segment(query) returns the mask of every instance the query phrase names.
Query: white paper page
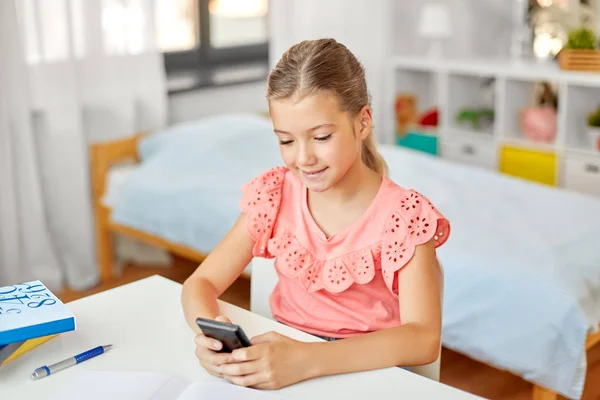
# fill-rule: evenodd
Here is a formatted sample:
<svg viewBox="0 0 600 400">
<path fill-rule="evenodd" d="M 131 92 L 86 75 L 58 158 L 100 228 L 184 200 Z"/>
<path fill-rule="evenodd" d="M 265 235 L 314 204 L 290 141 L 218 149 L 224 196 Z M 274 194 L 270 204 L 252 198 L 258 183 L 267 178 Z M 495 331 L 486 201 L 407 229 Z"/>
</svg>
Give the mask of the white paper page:
<svg viewBox="0 0 600 400">
<path fill-rule="evenodd" d="M 54 396 L 51 400 L 79 400 L 83 399 L 90 400 L 169 400 L 176 399 L 185 389 L 189 383 L 176 379 L 164 374 L 152 372 L 124 371 L 88 371 L 81 371 L 65 388 Z"/>
<path fill-rule="evenodd" d="M 205 382 L 197 382 L 190 385 L 176 400 L 228 400 L 233 399 L 256 400 L 282 400 L 284 399 L 272 393 L 239 386 L 225 382 Z"/>
</svg>

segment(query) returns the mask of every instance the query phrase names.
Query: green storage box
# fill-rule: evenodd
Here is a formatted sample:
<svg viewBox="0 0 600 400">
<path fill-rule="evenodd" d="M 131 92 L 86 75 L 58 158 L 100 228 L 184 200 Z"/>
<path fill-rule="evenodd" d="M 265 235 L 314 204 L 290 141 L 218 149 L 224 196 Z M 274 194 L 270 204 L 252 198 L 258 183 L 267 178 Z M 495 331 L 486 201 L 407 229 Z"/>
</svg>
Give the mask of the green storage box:
<svg viewBox="0 0 600 400">
<path fill-rule="evenodd" d="M 438 155 L 438 140 L 437 136 L 431 134 L 427 134 L 418 132 L 408 132 L 407 134 L 401 137 L 397 135 L 396 142 L 397 145 L 420 151 L 434 155 Z"/>
</svg>

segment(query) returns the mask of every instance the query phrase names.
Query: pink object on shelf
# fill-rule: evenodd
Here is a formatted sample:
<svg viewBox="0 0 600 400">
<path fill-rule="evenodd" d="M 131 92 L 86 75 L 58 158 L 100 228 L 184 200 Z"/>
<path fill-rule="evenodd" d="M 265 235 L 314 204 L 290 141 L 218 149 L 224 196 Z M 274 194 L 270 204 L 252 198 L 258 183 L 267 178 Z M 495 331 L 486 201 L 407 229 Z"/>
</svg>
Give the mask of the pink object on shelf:
<svg viewBox="0 0 600 400">
<path fill-rule="evenodd" d="M 556 133 L 556 110 L 551 107 L 528 107 L 521 110 L 521 128 L 526 137 L 532 141 L 549 143 L 554 140 Z"/>
<path fill-rule="evenodd" d="M 600 127 L 589 127 L 588 125 L 587 132 L 588 134 L 592 145 L 595 149 L 596 150 L 600 151 Z"/>
</svg>

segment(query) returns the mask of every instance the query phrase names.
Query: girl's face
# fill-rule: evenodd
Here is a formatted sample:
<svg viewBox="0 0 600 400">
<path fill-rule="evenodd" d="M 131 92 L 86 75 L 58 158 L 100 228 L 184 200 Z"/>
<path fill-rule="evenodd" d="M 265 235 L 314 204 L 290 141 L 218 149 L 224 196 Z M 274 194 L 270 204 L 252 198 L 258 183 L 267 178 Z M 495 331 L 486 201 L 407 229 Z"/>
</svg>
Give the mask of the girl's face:
<svg viewBox="0 0 600 400">
<path fill-rule="evenodd" d="M 370 132 L 371 117 L 370 110 L 366 106 L 357 117 L 353 118 L 347 113 L 341 111 L 336 96 L 325 91 L 309 95 L 299 101 L 295 98 L 284 100 L 271 101 L 269 105 L 275 133 L 278 137 L 282 158 L 287 167 L 297 175 L 311 191 L 322 192 L 336 185 L 353 166 L 361 163 L 361 150 L 362 142 Z"/>
</svg>

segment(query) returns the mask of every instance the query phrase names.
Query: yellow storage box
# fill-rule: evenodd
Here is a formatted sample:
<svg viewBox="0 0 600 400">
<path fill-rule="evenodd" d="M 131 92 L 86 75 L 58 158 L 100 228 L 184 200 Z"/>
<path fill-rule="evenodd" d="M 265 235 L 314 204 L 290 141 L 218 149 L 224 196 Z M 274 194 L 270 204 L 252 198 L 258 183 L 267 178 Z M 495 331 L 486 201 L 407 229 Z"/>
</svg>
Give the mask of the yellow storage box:
<svg viewBox="0 0 600 400">
<path fill-rule="evenodd" d="M 534 181 L 553 186 L 556 185 L 556 153 L 549 151 L 544 151 L 534 150 L 510 146 L 503 146 L 500 153 L 500 170 L 504 173 L 513 176 Z"/>
</svg>

